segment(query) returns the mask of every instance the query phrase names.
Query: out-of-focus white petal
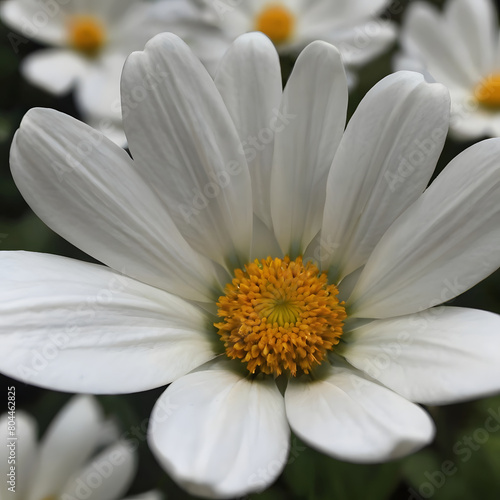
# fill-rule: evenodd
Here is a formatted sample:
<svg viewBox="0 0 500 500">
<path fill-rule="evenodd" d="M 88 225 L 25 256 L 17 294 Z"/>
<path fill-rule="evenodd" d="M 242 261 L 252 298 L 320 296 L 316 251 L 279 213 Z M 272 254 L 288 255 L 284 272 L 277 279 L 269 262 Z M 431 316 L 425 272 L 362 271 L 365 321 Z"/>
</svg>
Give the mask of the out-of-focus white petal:
<svg viewBox="0 0 500 500">
<path fill-rule="evenodd" d="M 66 239 L 90 255 L 122 273 L 193 300 L 212 300 L 217 281 L 212 263 L 191 248 L 179 232 L 164 206 L 148 184 L 147 172 L 131 160 L 128 154 L 95 130 L 68 116 L 52 110 L 32 109 L 26 114 L 14 139 L 10 157 L 13 176 L 19 189 L 30 206 L 44 222 Z"/>
<path fill-rule="evenodd" d="M 357 66 L 365 64 L 381 54 L 389 48 L 396 40 L 397 32 L 396 26 L 390 22 L 377 19 L 373 19 L 360 25 L 348 28 L 338 28 L 332 27 L 321 33 L 321 39 L 335 45 L 341 53 L 344 64 L 350 66 Z M 318 34 L 315 28 L 311 27 L 310 33 L 307 33 L 307 38 L 313 40 L 317 38 Z"/>
<path fill-rule="evenodd" d="M 285 415 L 283 399 L 273 380 L 249 380 L 228 370 L 215 369 L 190 374 L 173 383 L 158 400 L 152 414 L 149 432 L 149 443 L 158 460 L 174 479 L 192 494 L 212 498 L 231 498 L 264 489 L 278 476 L 287 460 L 289 445 L 289 430 Z"/>
<path fill-rule="evenodd" d="M 161 34 L 152 39 L 146 46 L 145 51 L 133 53 L 126 62 L 122 79 L 122 106 L 125 129 L 131 152 L 168 209 L 182 234 L 200 252 L 228 267 L 248 261 L 251 243 L 252 225 L 252 197 L 250 177 L 238 134 L 221 96 L 212 79 L 184 42 L 173 34 Z"/>
<path fill-rule="evenodd" d="M 281 70 L 277 53 L 271 41 L 262 34 L 253 33 L 242 36 L 235 41 L 220 63 L 215 79 L 216 84 L 222 96 L 237 129 L 248 165 L 252 182 L 254 213 L 270 227 L 272 226 L 270 208 L 270 183 L 275 133 L 280 133 L 284 128 L 279 119 L 279 108 L 282 92 Z"/>
<path fill-rule="evenodd" d="M 5 24 L 18 32 L 23 37 L 52 45 L 65 45 L 67 41 L 67 30 L 65 21 L 65 17 L 68 12 L 68 2 L 41 2 L 34 0 L 8 0 L 1 3 L 0 10 L 0 17 Z"/>
<path fill-rule="evenodd" d="M 500 264 L 500 206 L 498 202 L 500 195 L 500 139 L 490 139 L 474 145 L 455 158 L 438 177 L 420 198 L 399 217 L 382 238 L 370 257 L 347 304 L 351 316 L 370 318 L 384 318 L 414 313 L 450 300 L 470 288 L 496 270 Z"/>
<path fill-rule="evenodd" d="M 392 319 L 374 321 L 351 332 L 347 338 L 341 354 L 352 364 L 409 400 L 431 405 L 451 403 L 477 397 L 484 397 L 500 390 L 500 366 L 497 359 L 500 348 L 500 316 L 483 311 L 450 307 L 441 307 L 428 310 L 418 314 Z"/>
<path fill-rule="evenodd" d="M 336 154 L 328 179 L 320 248 L 322 268 L 331 268 L 331 274 L 340 280 L 365 264 L 374 247 L 394 220 L 422 194 L 431 177 L 444 144 L 448 129 L 450 101 L 447 90 L 441 85 L 427 84 L 419 73 L 399 72 L 384 79 L 370 90 L 351 119 Z"/>
<path fill-rule="evenodd" d="M 110 119 L 116 122 L 121 122 L 120 80 L 123 67 L 126 58 L 120 54 L 110 54 L 101 58 L 92 65 L 88 69 L 79 81 L 76 90 L 76 103 L 83 113 Z"/>
<path fill-rule="evenodd" d="M 291 380 L 286 390 L 285 397 L 286 411 L 291 428 L 299 437 L 312 446 L 338 459 L 361 463 L 384 461 L 398 458 L 415 451 L 431 441 L 434 433 L 434 427 L 431 419 L 422 409 L 388 389 L 364 377 L 354 369 L 342 367 L 331 367 L 325 376 L 315 381 L 305 380 Z"/>
<path fill-rule="evenodd" d="M 152 490 L 138 495 L 131 496 L 127 496 L 124 500 L 164 500 L 164 496 L 161 491 L 156 490 Z"/>
<path fill-rule="evenodd" d="M 85 498 L 85 500 L 116 500 L 122 496 L 127 490 L 134 478 L 137 467 L 137 457 L 131 446 L 125 442 L 119 442 L 110 446 L 103 451 L 87 465 L 75 474 L 72 478 L 68 480 L 61 494 L 61 498 Z"/>
<path fill-rule="evenodd" d="M 339 52 L 332 46 L 324 42 L 315 42 L 307 47 L 300 55 L 285 89 L 278 117 L 282 131 L 276 135 L 271 182 L 271 210 L 275 234 L 284 253 L 294 255 L 302 254 L 321 227 L 322 212 L 326 193 L 326 179 L 336 151 L 344 130 L 348 95 L 346 78 Z"/>
<path fill-rule="evenodd" d="M 40 452 L 38 458 L 38 467 L 35 475 L 30 480 L 35 487 L 30 490 L 29 500 L 37 500 L 59 494 L 70 476 L 80 469 L 95 450 L 98 444 L 100 429 L 103 424 L 104 416 L 96 400 L 90 396 L 74 396 L 51 423 L 40 444 Z"/>
<path fill-rule="evenodd" d="M 498 36 L 498 27 L 497 14 L 491 0 L 454 0 L 446 3 L 444 17 L 446 22 L 455 33 L 455 38 L 450 43 L 458 43 L 461 57 L 477 68 L 478 72 L 486 76 L 494 67 L 495 59 L 496 43 Z"/>
<path fill-rule="evenodd" d="M 84 58 L 75 52 L 64 49 L 47 49 L 37 51 L 25 58 L 22 63 L 21 68 L 23 75 L 28 81 L 50 93 L 61 95 L 69 92 L 75 84 L 89 69 L 90 65 Z"/>
<path fill-rule="evenodd" d="M 126 393 L 150 389 L 164 385 L 211 359 L 214 355 L 211 341 L 205 330 L 211 325 L 205 313 L 180 298 L 121 275 L 105 267 L 51 255 L 19 252 L 0 252 L 0 334 L 3 348 L 0 352 L 0 369 L 3 373 L 40 386 L 64 391 L 96 393 Z"/>
<path fill-rule="evenodd" d="M 433 77 L 438 81 L 446 85 L 455 83 L 467 88 L 473 86 L 481 76 L 476 66 L 462 57 L 461 45 L 457 47 L 453 42 L 455 38 L 455 33 L 443 19 L 438 10 L 425 2 L 415 1 L 410 4 L 405 14 L 404 24 L 402 30 L 402 44 L 410 53 L 420 57 Z"/>
<path fill-rule="evenodd" d="M 301 22 L 312 30 L 315 28 L 319 34 L 322 30 L 322 25 L 327 22 L 335 23 L 339 28 L 358 23 L 368 18 L 376 15 L 386 6 L 391 3 L 387 0 L 351 0 L 347 1 L 341 0 L 323 0 L 307 1 L 302 1 Z"/>
<path fill-rule="evenodd" d="M 6 395 L 12 394 L 14 399 L 9 401 L 14 401 L 14 406 L 5 405 L 8 412 L 14 411 L 14 418 L 7 413 L 0 416 L 0 439 L 3 444 L 0 456 L 0 473 L 3 481 L 1 499 L 22 500 L 26 499 L 30 489 L 37 486 L 33 483 L 33 474 L 38 463 L 37 436 L 37 425 L 35 420 L 23 411 L 15 409 L 16 387 L 7 387 Z M 11 466 L 15 468 L 14 475 L 8 475 L 11 471 Z M 15 491 L 7 489 L 13 487 Z"/>
</svg>

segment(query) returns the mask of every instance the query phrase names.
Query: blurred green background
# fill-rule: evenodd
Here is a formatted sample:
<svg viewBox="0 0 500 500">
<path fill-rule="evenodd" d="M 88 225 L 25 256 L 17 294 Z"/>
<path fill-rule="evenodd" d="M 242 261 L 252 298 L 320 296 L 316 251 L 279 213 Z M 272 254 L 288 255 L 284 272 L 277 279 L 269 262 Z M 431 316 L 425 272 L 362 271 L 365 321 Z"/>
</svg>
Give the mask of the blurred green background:
<svg viewBox="0 0 500 500">
<path fill-rule="evenodd" d="M 379 465 L 356 465 L 336 461 L 310 449 L 296 438 L 292 438 L 292 452 L 287 466 L 275 484 L 264 493 L 248 497 L 264 500 L 298 499 L 321 500 L 367 499 L 372 500 L 433 498 L 437 500 L 498 500 L 500 496 L 500 431 L 490 433 L 483 431 L 486 420 L 493 412 L 500 419 L 500 396 L 463 404 L 428 408 L 437 425 L 437 437 L 431 445 L 414 455 L 391 463 Z M 52 253 L 87 260 L 87 256 L 52 232 L 33 214 L 19 193 L 11 177 L 9 167 L 9 149 L 13 136 L 25 112 L 33 106 L 50 107 L 78 116 L 72 97 L 56 98 L 26 83 L 19 73 L 19 63 L 26 54 L 39 47 L 33 42 L 20 44 L 19 53 L 14 52 L 7 37 L 10 30 L 0 24 L 0 250 L 27 250 Z M 107 396 L 98 398 L 107 413 L 117 416 L 124 433 L 134 429 L 140 441 L 140 470 L 129 492 L 134 495 L 157 487 L 170 499 L 194 498 L 178 488 L 156 463 L 147 446 L 144 430 L 154 402 L 164 389 L 123 396 Z M 1 377 L 6 397 L 8 385 L 16 385 L 17 407 L 37 417 L 41 433 L 71 395 L 37 388 Z M 500 313 L 500 271 L 451 303 L 457 306 L 472 307 Z M 359 72 L 359 84 L 350 97 L 351 114 L 368 89 L 391 71 L 391 59 L 393 52 L 384 55 Z M 438 171 L 470 144 L 448 140 L 438 166 Z M 392 18 L 398 23 L 409 1 L 396 2 L 391 12 L 398 12 Z M 294 62 L 283 60 L 285 76 Z"/>
</svg>

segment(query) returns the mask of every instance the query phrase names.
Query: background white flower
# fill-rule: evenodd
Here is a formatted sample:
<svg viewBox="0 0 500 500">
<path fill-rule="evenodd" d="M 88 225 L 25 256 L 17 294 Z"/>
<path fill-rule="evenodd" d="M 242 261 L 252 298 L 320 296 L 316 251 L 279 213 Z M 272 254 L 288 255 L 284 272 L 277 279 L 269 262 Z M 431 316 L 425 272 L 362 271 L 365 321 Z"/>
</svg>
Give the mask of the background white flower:
<svg viewBox="0 0 500 500">
<path fill-rule="evenodd" d="M 366 96 L 345 128 L 348 86 L 338 50 L 324 42 L 314 42 L 303 51 L 283 92 L 278 56 L 269 39 L 257 33 L 239 37 L 224 58 L 214 81 L 185 44 L 173 35 L 163 33 L 149 42 L 144 52 L 131 54 L 122 73 L 123 119 L 132 157 L 80 122 L 52 110 L 32 109 L 25 117 L 13 143 L 10 160 L 15 181 L 29 205 L 55 231 L 105 265 L 95 265 L 51 255 L 17 252 L 0 252 L 0 333 L 5 350 L 0 351 L 0 369 L 6 374 L 47 388 L 102 393 L 134 392 L 171 384 L 154 405 L 148 440 L 160 463 L 188 492 L 209 497 L 229 498 L 264 489 L 278 476 L 287 459 L 290 428 L 306 442 L 337 458 L 359 462 L 383 461 L 406 455 L 431 441 L 434 430 L 431 418 L 415 403 L 444 404 L 499 391 L 500 316 L 482 311 L 434 306 L 454 298 L 493 272 L 499 266 L 500 226 L 500 139 L 487 140 L 466 150 L 427 188 L 444 144 L 449 122 L 449 96 L 443 85 L 426 83 L 420 74 L 403 72 L 384 78 Z M 329 285 L 338 287 L 347 315 L 340 345 L 325 355 L 319 368 L 299 348 L 288 346 L 285 335 L 251 345 L 233 345 L 234 350 L 264 360 L 275 373 L 285 365 L 270 356 L 274 340 L 308 362 L 313 376 L 290 377 L 280 393 L 273 376 L 250 376 L 239 360 L 228 360 L 214 324 L 226 320 L 221 313 L 225 285 L 253 258 L 284 257 L 311 259 L 328 274 Z M 147 98 L 127 108 L 127 93 L 140 86 L 148 89 Z M 42 355 L 47 345 L 56 350 L 42 370 L 33 365 L 33 355 Z M 242 301 L 255 291 L 248 282 L 239 288 Z M 370 363 L 393 352 L 382 370 Z M 298 310 L 316 302 L 293 296 Z M 279 301 L 271 305 L 293 315 L 294 309 Z M 312 270 L 310 283 L 321 278 Z"/>
<path fill-rule="evenodd" d="M 261 31 L 271 38 L 279 52 L 285 54 L 296 54 L 312 41 L 321 40 L 331 43 L 339 49 L 344 63 L 349 67 L 355 67 L 365 64 L 384 52 L 396 40 L 396 25 L 376 17 L 392 2 L 385 0 L 352 0 L 348 2 L 341 0 L 237 0 L 204 0 L 208 7 L 214 11 L 222 28 L 231 40 L 244 33 L 255 31 Z"/>
<path fill-rule="evenodd" d="M 0 465 L 3 481 L 1 499 L 11 498 L 15 500 L 69 500 L 79 498 L 85 498 L 91 500 L 117 500 L 126 492 L 134 477 L 137 467 L 135 452 L 123 442 L 116 442 L 96 453 L 103 443 L 104 416 L 96 400 L 90 396 L 74 396 L 63 408 L 47 429 L 40 443 L 38 442 L 36 421 L 23 411 L 17 411 L 15 418 L 16 434 L 15 492 L 7 491 L 5 480 L 11 465 L 7 461 L 9 450 L 6 444 L 11 442 L 7 424 L 7 414 L 0 416 L 0 434 L 3 444 Z M 144 495 L 144 500 L 159 500 L 158 495 L 154 491 Z"/>
<path fill-rule="evenodd" d="M 62 2 L 55 0 L 40 2 L 36 0 L 7 0 L 1 4 L 0 15 L 3 22 L 22 36 L 53 47 L 34 52 L 24 59 L 21 67 L 24 77 L 34 84 L 53 94 L 64 94 L 75 88 L 76 103 L 85 121 L 105 134 L 120 146 L 126 144 L 122 127 L 119 89 L 120 77 L 126 57 L 134 50 L 140 50 L 151 37 L 160 32 L 171 31 L 183 36 L 201 51 L 205 45 L 200 42 L 198 32 L 203 31 L 203 42 L 208 39 L 217 52 L 213 53 L 202 52 L 207 65 L 213 67 L 227 44 L 222 42 L 221 34 L 191 0 L 161 0 L 154 2 L 134 0 L 69 0 Z"/>
<path fill-rule="evenodd" d="M 441 82 L 449 89 L 452 101 L 452 117 L 449 130 L 456 138 L 467 140 L 488 136 L 493 137 L 500 136 L 500 53 L 498 19 L 498 15 L 492 0 L 447 0 L 443 12 L 428 3 L 419 1 L 412 2 L 405 16 L 401 34 L 402 52 L 395 59 L 395 69 L 410 69 L 420 71 L 431 81 Z"/>
</svg>

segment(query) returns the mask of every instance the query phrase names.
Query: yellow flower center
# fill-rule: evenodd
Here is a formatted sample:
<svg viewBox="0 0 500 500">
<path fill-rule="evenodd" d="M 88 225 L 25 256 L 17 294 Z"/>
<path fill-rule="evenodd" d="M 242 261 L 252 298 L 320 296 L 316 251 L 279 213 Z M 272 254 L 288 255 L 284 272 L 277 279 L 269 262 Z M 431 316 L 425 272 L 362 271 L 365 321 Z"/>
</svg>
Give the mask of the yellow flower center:
<svg viewBox="0 0 500 500">
<path fill-rule="evenodd" d="M 280 44 L 289 40 L 293 32 L 295 24 L 295 20 L 294 16 L 290 10 L 284 6 L 278 4 L 266 6 L 258 15 L 255 22 L 255 30 L 262 32 L 268 36 L 272 40 L 274 44 Z"/>
<path fill-rule="evenodd" d="M 500 108 L 500 73 L 496 73 L 490 75 L 482 80 L 476 87 L 474 93 L 476 98 L 479 103 L 485 106 L 493 108 Z"/>
<path fill-rule="evenodd" d="M 247 264 L 245 270 L 237 269 L 233 281 L 225 287 L 225 295 L 220 297 L 218 303 L 218 315 L 223 321 L 215 324 L 229 358 L 241 360 L 252 374 L 258 371 L 267 374 L 279 375 L 285 373 L 295 376 L 301 373 L 307 374 L 315 366 L 321 364 L 329 350 L 338 344 L 343 331 L 343 322 L 346 317 L 344 303 L 339 303 L 337 287 L 328 284 L 326 273 L 321 273 L 313 263 L 304 264 L 301 257 L 293 261 L 288 258 L 269 258 Z"/>
<path fill-rule="evenodd" d="M 106 32 L 104 27 L 98 19 L 92 16 L 81 15 L 72 17 L 69 22 L 69 43 L 74 49 L 90 57 L 96 56 L 104 45 L 106 40 Z"/>
</svg>

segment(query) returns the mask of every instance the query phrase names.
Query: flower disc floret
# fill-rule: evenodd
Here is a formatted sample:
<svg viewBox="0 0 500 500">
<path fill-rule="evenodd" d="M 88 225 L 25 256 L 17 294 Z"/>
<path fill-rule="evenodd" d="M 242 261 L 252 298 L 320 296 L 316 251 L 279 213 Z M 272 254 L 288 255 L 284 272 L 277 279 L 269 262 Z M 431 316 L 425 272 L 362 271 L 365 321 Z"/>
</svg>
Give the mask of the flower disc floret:
<svg viewBox="0 0 500 500">
<path fill-rule="evenodd" d="M 500 109 L 500 73 L 495 73 L 485 78 L 476 86 L 474 94 L 477 100 L 481 105 L 486 106 L 491 108 Z"/>
<path fill-rule="evenodd" d="M 258 372 L 277 375 L 284 373 L 294 376 L 303 373 L 308 374 L 314 366 L 321 364 L 329 350 L 338 344 L 343 331 L 343 322 L 346 317 L 344 305 L 337 299 L 338 291 L 335 285 L 328 284 L 327 275 L 310 262 L 304 264 L 301 257 L 291 262 L 290 257 L 268 259 L 256 260 L 235 271 L 235 278 L 226 286 L 225 295 L 220 297 L 218 303 L 218 316 L 224 320 L 215 324 L 229 358 L 241 360 L 252 374 Z"/>
<path fill-rule="evenodd" d="M 264 32 L 275 44 L 280 44 L 286 42 L 291 38 L 295 24 L 295 20 L 294 16 L 287 7 L 278 4 L 268 6 L 259 13 L 256 19 L 255 26 L 256 31 Z"/>
<path fill-rule="evenodd" d="M 93 16 L 74 16 L 69 23 L 69 40 L 71 47 L 87 56 L 92 57 L 97 55 L 105 44 L 106 36 L 106 32 L 101 22 Z"/>
</svg>

